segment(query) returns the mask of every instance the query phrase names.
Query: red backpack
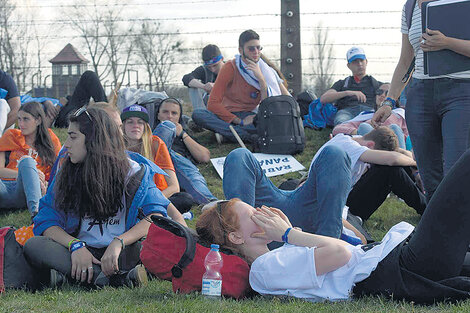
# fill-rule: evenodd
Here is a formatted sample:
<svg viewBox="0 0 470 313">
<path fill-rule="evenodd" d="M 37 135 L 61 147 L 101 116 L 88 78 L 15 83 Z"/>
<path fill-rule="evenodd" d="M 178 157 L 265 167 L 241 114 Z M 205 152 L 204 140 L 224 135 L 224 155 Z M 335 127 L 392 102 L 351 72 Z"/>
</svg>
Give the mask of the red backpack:
<svg viewBox="0 0 470 313">
<path fill-rule="evenodd" d="M 148 271 L 152 273 L 161 279 L 172 281 L 173 292 L 185 294 L 196 291 L 200 292 L 202 285 L 202 277 L 205 271 L 204 260 L 210 248 L 204 246 L 197 242 L 197 236 L 193 231 L 170 219 L 159 216 L 151 216 L 153 223 L 150 227 L 146 239 L 142 244 L 142 248 L 140 256 L 142 262 Z M 222 295 L 238 299 L 245 297 L 252 291 L 249 285 L 249 265 L 241 258 L 226 251 L 222 250 L 223 266 L 221 270 L 222 280 Z"/>
</svg>

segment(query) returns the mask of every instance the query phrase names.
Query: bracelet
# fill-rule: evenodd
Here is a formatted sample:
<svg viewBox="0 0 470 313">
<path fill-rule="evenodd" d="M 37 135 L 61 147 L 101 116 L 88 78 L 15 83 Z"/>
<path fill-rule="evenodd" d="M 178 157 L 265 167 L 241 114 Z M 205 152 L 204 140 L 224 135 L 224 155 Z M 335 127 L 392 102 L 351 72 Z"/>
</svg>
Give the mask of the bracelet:
<svg viewBox="0 0 470 313">
<path fill-rule="evenodd" d="M 77 241 L 73 243 L 72 243 L 70 247 L 70 252 L 72 253 L 77 250 L 86 246 L 86 243 L 82 241 Z"/>
<path fill-rule="evenodd" d="M 70 241 L 69 240 L 68 247 L 68 248 L 70 252 L 70 248 L 73 243 L 76 242 L 81 241 L 79 239 L 75 238 L 73 239 Z"/>
<path fill-rule="evenodd" d="M 385 106 L 389 106 L 392 110 L 393 109 L 397 108 L 397 101 L 389 97 L 387 97 L 382 103 L 381 107 L 387 105 Z"/>
<path fill-rule="evenodd" d="M 288 243 L 288 235 L 289 233 L 292 229 L 292 227 L 288 227 L 290 228 L 287 228 L 284 234 L 281 238 L 283 242 Z"/>
<path fill-rule="evenodd" d="M 244 126 L 244 124 L 243 119 L 240 119 L 240 123 L 239 124 L 240 126 Z"/>
<path fill-rule="evenodd" d="M 114 240 L 116 239 L 120 241 L 121 245 L 121 249 L 124 250 L 125 246 L 123 239 L 118 237 L 114 237 L 113 241 Z"/>
</svg>

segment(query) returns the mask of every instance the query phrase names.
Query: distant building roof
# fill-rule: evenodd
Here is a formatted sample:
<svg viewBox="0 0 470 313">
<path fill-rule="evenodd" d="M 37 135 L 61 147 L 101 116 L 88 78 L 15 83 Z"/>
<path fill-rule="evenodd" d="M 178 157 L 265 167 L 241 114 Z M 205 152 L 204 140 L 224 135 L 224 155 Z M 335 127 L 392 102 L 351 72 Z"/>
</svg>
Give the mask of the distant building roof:
<svg viewBox="0 0 470 313">
<path fill-rule="evenodd" d="M 89 63 L 89 61 L 79 52 L 77 50 L 74 46 L 69 43 L 52 59 L 48 61 L 52 63 L 53 64 L 74 64 Z"/>
</svg>

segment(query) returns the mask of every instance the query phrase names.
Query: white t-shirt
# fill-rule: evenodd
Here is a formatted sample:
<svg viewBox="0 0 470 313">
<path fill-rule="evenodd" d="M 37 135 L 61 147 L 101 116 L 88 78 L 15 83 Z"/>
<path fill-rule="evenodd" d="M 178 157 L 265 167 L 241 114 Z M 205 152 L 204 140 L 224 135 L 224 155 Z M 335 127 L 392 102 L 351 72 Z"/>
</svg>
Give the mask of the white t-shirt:
<svg viewBox="0 0 470 313">
<path fill-rule="evenodd" d="M 251 266 L 249 278 L 251 287 L 257 292 L 264 295 L 281 295 L 307 299 L 312 301 L 337 300 L 344 300 L 348 299 L 355 284 L 369 277 L 376 267 L 378 263 L 382 260 L 399 244 L 410 235 L 415 227 L 405 222 L 401 222 L 390 229 L 380 244 L 367 251 L 362 250 L 361 246 L 347 246 L 353 255 L 347 264 L 331 272 L 317 276 L 314 256 L 315 248 L 302 247 L 286 244 L 282 247 L 271 251 L 257 258 Z"/>
<path fill-rule="evenodd" d="M 421 10 L 417 0 L 413 13 L 411 26 L 409 30 L 406 22 L 405 11 L 405 7 L 403 7 L 402 16 L 402 20 L 401 33 L 408 34 L 409 40 L 414 50 L 414 53 L 416 57 L 415 64 L 415 70 L 412 77 L 419 79 L 433 79 L 446 77 L 450 78 L 459 79 L 466 79 L 470 78 L 470 71 L 466 71 L 445 75 L 440 76 L 430 77 L 424 74 L 424 57 L 423 52 L 420 47 L 422 32 Z"/>
<path fill-rule="evenodd" d="M 108 246 L 114 238 L 124 233 L 126 224 L 126 208 L 124 207 L 117 212 L 115 216 L 109 217 L 106 221 L 98 222 L 92 218 L 85 216 L 81 221 L 81 225 L 79 233 L 77 237 L 81 240 L 86 242 L 90 246 L 96 248 L 103 248 Z M 136 162 L 130 159 L 129 160 L 131 168 L 127 176 L 127 178 L 134 174 L 140 170 L 140 165 Z M 124 194 L 123 196 L 123 203 L 126 203 Z"/>
<path fill-rule="evenodd" d="M 340 148 L 346 152 L 350 158 L 351 162 L 352 184 L 353 185 L 357 182 L 364 173 L 370 166 L 370 165 L 359 160 L 360 157 L 365 151 L 370 150 L 366 147 L 361 145 L 354 140 L 353 140 L 351 136 L 340 133 L 338 134 L 326 143 L 318 150 L 313 159 L 311 167 L 322 150 L 327 146 L 332 145 L 336 146 Z"/>
</svg>

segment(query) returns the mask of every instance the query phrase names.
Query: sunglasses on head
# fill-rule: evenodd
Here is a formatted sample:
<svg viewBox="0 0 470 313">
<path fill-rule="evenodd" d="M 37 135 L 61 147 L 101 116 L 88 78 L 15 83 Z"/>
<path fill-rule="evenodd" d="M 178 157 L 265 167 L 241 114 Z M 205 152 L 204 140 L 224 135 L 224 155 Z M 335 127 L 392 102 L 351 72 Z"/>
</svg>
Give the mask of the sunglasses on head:
<svg viewBox="0 0 470 313">
<path fill-rule="evenodd" d="M 388 95 L 388 90 L 381 89 L 377 89 L 376 91 L 376 95 L 380 95 L 379 96 L 384 94 L 385 92 L 385 95 Z"/>
<path fill-rule="evenodd" d="M 83 113 L 87 113 L 86 114 L 91 122 L 93 122 L 93 121 L 90 115 L 85 106 L 83 106 L 74 113 L 74 116 L 77 117 L 81 116 Z"/>
<path fill-rule="evenodd" d="M 254 52 L 255 50 L 262 51 L 263 47 L 258 45 L 259 46 L 248 46 L 247 48 L 250 52 Z"/>
</svg>

